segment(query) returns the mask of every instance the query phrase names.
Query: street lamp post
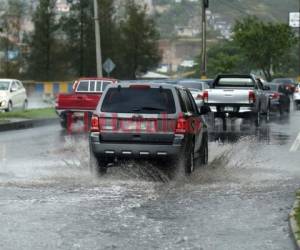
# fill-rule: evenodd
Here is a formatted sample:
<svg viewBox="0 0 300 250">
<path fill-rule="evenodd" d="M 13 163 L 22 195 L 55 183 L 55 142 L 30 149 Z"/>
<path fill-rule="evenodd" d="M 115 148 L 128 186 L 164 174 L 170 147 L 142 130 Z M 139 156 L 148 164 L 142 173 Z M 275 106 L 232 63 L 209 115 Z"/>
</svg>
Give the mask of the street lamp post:
<svg viewBox="0 0 300 250">
<path fill-rule="evenodd" d="M 97 73 L 97 77 L 103 77 L 102 64 L 102 58 L 101 45 L 100 26 L 98 10 L 98 0 L 94 0 L 94 11 L 95 29 L 96 48 L 96 57 Z"/>
<path fill-rule="evenodd" d="M 298 43 L 299 48 L 298 53 L 299 61 L 299 66 L 297 67 L 299 67 L 298 71 L 299 69 L 298 76 L 298 82 L 300 82 L 300 0 L 299 1 L 299 16 L 298 23 L 299 21 L 298 26 L 299 36 L 298 34 L 299 44 Z"/>
<path fill-rule="evenodd" d="M 201 77 L 202 79 L 206 79 L 207 78 L 206 74 L 207 66 L 206 67 L 207 62 L 206 45 L 206 10 L 209 6 L 209 0 L 202 0 L 202 46 L 201 63 Z"/>
</svg>

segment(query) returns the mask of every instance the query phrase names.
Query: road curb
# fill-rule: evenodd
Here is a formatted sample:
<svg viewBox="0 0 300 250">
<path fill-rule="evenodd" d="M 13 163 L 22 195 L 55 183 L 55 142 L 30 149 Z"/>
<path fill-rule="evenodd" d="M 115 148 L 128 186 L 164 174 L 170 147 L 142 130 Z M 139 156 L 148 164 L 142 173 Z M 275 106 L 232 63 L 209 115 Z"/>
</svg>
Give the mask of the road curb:
<svg viewBox="0 0 300 250">
<path fill-rule="evenodd" d="M 46 119 L 37 119 L 21 121 L 16 122 L 12 122 L 0 124 L 0 132 L 8 131 L 13 130 L 25 129 L 29 128 L 38 127 L 55 124 L 59 122 L 59 118 L 48 118 Z"/>
<path fill-rule="evenodd" d="M 289 224 L 293 237 L 296 247 L 296 249 L 300 250 L 300 237 L 299 239 L 297 233 L 299 233 L 300 231 L 296 220 L 295 217 L 296 212 L 299 208 L 300 203 L 299 200 L 300 197 L 297 194 L 296 196 L 296 200 L 291 211 L 289 215 Z"/>
</svg>

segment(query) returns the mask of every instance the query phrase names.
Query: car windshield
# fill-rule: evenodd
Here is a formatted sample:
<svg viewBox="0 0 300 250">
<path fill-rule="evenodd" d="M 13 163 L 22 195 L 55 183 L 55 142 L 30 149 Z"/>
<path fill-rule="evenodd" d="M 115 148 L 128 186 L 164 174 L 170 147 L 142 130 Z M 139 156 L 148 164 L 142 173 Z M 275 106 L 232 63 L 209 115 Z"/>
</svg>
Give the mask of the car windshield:
<svg viewBox="0 0 300 250">
<path fill-rule="evenodd" d="M 162 113 L 166 113 L 170 114 L 175 113 L 175 104 L 172 92 L 170 89 L 148 88 L 110 88 L 106 94 L 103 102 L 101 112 L 124 113 L 142 113 L 151 114 Z"/>
<path fill-rule="evenodd" d="M 232 87 L 230 86 L 241 87 L 254 87 L 254 83 L 252 79 L 250 78 L 219 78 L 219 79 L 216 85 L 219 86 L 225 86 Z"/>
<path fill-rule="evenodd" d="M 200 91 L 198 90 L 202 91 L 203 90 L 202 83 L 198 82 L 188 82 L 182 81 L 184 82 L 179 82 L 179 85 L 183 86 L 191 90 L 196 90 Z"/>
<path fill-rule="evenodd" d="M 4 90 L 5 91 L 9 89 L 10 82 L 6 81 L 0 81 L 0 90 Z"/>
</svg>

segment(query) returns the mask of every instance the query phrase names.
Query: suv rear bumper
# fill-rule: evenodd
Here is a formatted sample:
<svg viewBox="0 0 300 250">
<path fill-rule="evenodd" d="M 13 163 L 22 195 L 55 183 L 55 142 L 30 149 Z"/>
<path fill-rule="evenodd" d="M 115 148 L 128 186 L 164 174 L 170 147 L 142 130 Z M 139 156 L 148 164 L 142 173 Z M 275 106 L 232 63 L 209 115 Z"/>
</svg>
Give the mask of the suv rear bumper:
<svg viewBox="0 0 300 250">
<path fill-rule="evenodd" d="M 168 157 L 172 158 L 180 155 L 182 151 L 184 143 L 184 135 L 179 135 L 174 139 L 174 143 L 169 145 L 151 144 L 124 143 L 112 143 L 100 142 L 99 137 L 99 133 L 90 133 L 90 146 L 91 150 L 94 154 L 98 156 L 102 156 L 114 158 L 149 158 L 147 157 L 156 158 L 163 158 Z"/>
</svg>

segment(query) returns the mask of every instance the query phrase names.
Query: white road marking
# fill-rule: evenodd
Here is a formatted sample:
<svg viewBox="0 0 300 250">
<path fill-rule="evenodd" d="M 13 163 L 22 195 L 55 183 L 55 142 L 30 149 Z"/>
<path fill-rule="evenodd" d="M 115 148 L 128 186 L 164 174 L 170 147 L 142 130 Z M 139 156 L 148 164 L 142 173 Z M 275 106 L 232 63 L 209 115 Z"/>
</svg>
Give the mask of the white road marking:
<svg viewBox="0 0 300 250">
<path fill-rule="evenodd" d="M 0 163 L 1 163 L 5 164 L 6 160 L 6 146 L 4 145 L 0 145 Z"/>
<path fill-rule="evenodd" d="M 300 133 L 299 133 L 296 139 L 290 149 L 290 152 L 295 152 L 299 149 L 300 145 Z"/>
</svg>

